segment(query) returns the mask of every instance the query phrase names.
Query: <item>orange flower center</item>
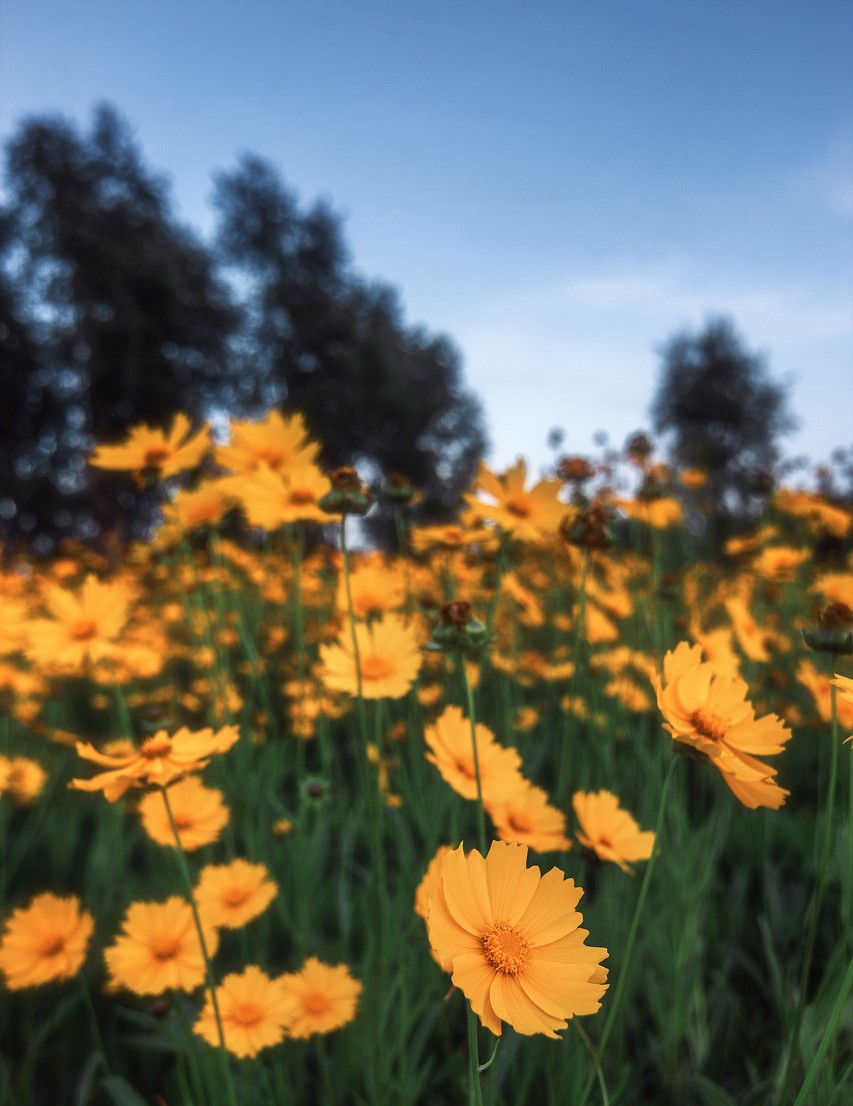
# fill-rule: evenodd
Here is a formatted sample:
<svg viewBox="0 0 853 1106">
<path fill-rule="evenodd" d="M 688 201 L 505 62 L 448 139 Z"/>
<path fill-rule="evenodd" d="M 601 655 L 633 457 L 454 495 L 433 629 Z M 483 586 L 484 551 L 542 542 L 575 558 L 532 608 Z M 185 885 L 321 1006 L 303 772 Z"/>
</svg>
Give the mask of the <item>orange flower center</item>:
<svg viewBox="0 0 853 1106">
<path fill-rule="evenodd" d="M 299 506 L 304 505 L 311 505 L 315 503 L 315 497 L 312 491 L 306 488 L 295 488 L 290 488 L 289 497 L 291 504 Z"/>
<path fill-rule="evenodd" d="M 180 948 L 180 942 L 178 937 L 172 934 L 168 934 L 153 938 L 151 945 L 151 952 L 154 958 L 161 962 L 166 962 L 175 958 Z"/>
<path fill-rule="evenodd" d="M 175 825 L 179 831 L 183 831 L 191 829 L 195 824 L 193 818 L 188 813 L 179 813 L 173 814 Z"/>
<path fill-rule="evenodd" d="M 305 995 L 303 999 L 303 1007 L 306 1013 L 316 1016 L 326 1015 L 330 1008 L 330 1001 L 328 996 L 321 992 L 312 992 Z"/>
<path fill-rule="evenodd" d="M 143 468 L 159 468 L 169 456 L 169 450 L 163 446 L 154 446 L 145 451 Z"/>
<path fill-rule="evenodd" d="M 222 903 L 229 908 L 235 908 L 244 904 L 250 896 L 250 892 L 246 887 L 233 886 L 226 888 L 222 895 Z"/>
<path fill-rule="evenodd" d="M 690 721 L 695 730 L 703 737 L 715 742 L 722 742 L 726 735 L 726 729 L 722 721 L 714 714 L 697 708 L 690 716 Z"/>
<path fill-rule="evenodd" d="M 257 462 L 264 463 L 273 471 L 277 471 L 282 465 L 284 458 L 280 450 L 268 447 L 255 450 L 254 455 Z"/>
<path fill-rule="evenodd" d="M 515 927 L 507 923 L 499 922 L 494 924 L 483 934 L 482 943 L 487 960 L 498 971 L 515 976 L 524 969 L 530 958 L 530 952 L 528 943 Z"/>
<path fill-rule="evenodd" d="M 393 674 L 394 670 L 393 666 L 385 657 L 375 654 L 361 658 L 361 672 L 363 680 L 376 681 L 389 678 Z"/>
<path fill-rule="evenodd" d="M 145 740 L 139 750 L 139 754 L 144 758 L 153 760 L 168 755 L 172 747 L 170 738 L 166 735 L 160 736 L 156 735 Z"/>
<path fill-rule="evenodd" d="M 91 619 L 82 619 L 71 625 L 69 632 L 69 636 L 73 641 L 82 642 L 92 640 L 97 634 L 97 622 Z"/>
<path fill-rule="evenodd" d="M 530 823 L 528 819 L 522 815 L 518 814 L 510 814 L 508 820 L 509 826 L 514 830 L 518 832 L 525 833 L 530 830 Z"/>
<path fill-rule="evenodd" d="M 527 519 L 530 515 L 530 506 L 528 500 L 523 496 L 516 496 L 509 499 L 505 502 L 505 509 L 518 518 Z"/>
<path fill-rule="evenodd" d="M 41 943 L 40 952 L 45 957 L 55 956 L 64 949 L 65 943 L 65 937 L 56 934 L 52 934 L 44 937 Z"/>
<path fill-rule="evenodd" d="M 262 1011 L 258 1005 L 250 1002 L 236 1003 L 228 1015 L 230 1021 L 244 1028 L 251 1028 L 256 1026 L 262 1021 L 263 1015 Z"/>
</svg>

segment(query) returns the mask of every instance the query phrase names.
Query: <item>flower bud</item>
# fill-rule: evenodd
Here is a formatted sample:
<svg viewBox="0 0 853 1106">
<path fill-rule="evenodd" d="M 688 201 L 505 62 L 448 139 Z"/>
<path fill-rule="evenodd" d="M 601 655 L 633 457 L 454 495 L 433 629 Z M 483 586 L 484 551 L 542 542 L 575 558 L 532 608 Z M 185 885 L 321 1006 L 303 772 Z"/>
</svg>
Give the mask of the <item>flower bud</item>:
<svg viewBox="0 0 853 1106">
<path fill-rule="evenodd" d="M 802 635 L 806 644 L 813 650 L 838 655 L 847 655 L 853 653 L 853 612 L 844 602 L 832 602 L 819 613 L 816 623 L 811 629 L 802 631 Z"/>
</svg>

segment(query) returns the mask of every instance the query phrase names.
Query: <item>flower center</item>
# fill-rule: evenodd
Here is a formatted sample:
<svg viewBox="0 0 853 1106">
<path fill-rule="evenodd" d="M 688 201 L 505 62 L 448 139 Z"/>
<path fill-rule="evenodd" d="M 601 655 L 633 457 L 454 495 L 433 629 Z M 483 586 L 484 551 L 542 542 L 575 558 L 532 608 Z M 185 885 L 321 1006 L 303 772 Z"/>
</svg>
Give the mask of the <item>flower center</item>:
<svg viewBox="0 0 853 1106">
<path fill-rule="evenodd" d="M 328 996 L 320 992 L 313 992 L 304 996 L 303 1001 L 304 1010 L 311 1015 L 318 1016 L 326 1014 L 330 1008 L 330 1004 Z"/>
<path fill-rule="evenodd" d="M 154 446 L 145 451 L 143 468 L 160 468 L 169 455 L 169 450 L 162 446 Z"/>
<path fill-rule="evenodd" d="M 702 736 L 714 742 L 722 742 L 726 735 L 726 728 L 719 718 L 712 713 L 697 708 L 690 716 L 690 721 L 695 730 Z"/>
<path fill-rule="evenodd" d="M 296 506 L 311 505 L 315 504 L 315 497 L 311 489 L 294 487 L 290 489 L 289 495 L 290 503 Z"/>
<path fill-rule="evenodd" d="M 179 831 L 183 831 L 191 829 L 195 825 L 194 821 L 190 815 L 186 813 L 178 813 L 173 814 L 175 825 Z"/>
<path fill-rule="evenodd" d="M 231 908 L 235 908 L 244 904 L 249 897 L 250 893 L 246 888 L 240 887 L 230 887 L 225 890 L 222 896 L 222 901 L 224 905 Z"/>
<path fill-rule="evenodd" d="M 174 959 L 179 951 L 180 943 L 178 938 L 174 934 L 169 934 L 153 938 L 151 945 L 151 951 L 154 958 L 161 962 L 165 962 Z"/>
<path fill-rule="evenodd" d="M 277 449 L 268 447 L 255 450 L 255 458 L 257 462 L 265 464 L 274 471 L 278 471 L 282 466 L 284 459 L 282 452 Z"/>
<path fill-rule="evenodd" d="M 524 519 L 530 517 L 530 507 L 526 498 L 522 496 L 515 496 L 505 502 L 505 508 L 514 516 Z"/>
<path fill-rule="evenodd" d="M 256 1026 L 262 1021 L 262 1011 L 256 1004 L 249 1002 L 245 1002 L 236 1004 L 229 1013 L 229 1020 L 237 1024 L 242 1027 L 249 1028 Z"/>
<path fill-rule="evenodd" d="M 65 947 L 65 938 L 60 935 L 53 934 L 45 937 L 42 942 L 40 951 L 43 956 L 48 957 L 57 955 Z"/>
<path fill-rule="evenodd" d="M 91 619 L 81 619 L 70 626 L 69 635 L 73 641 L 83 642 L 92 640 L 97 634 L 97 623 Z"/>
<path fill-rule="evenodd" d="M 166 735 L 156 735 L 145 740 L 139 750 L 139 754 L 144 758 L 154 760 L 162 757 L 168 754 L 171 749 L 171 739 Z"/>
<path fill-rule="evenodd" d="M 385 657 L 375 654 L 369 656 L 363 657 L 361 661 L 361 671 L 363 679 L 373 681 L 386 679 L 392 675 L 394 670 L 393 667 Z"/>
<path fill-rule="evenodd" d="M 484 934 L 482 938 L 483 947 L 487 960 L 497 970 L 513 976 L 521 972 L 529 961 L 530 953 L 528 942 L 515 928 L 507 923 L 499 922 L 492 925 Z"/>
<path fill-rule="evenodd" d="M 508 821 L 511 828 L 517 832 L 525 833 L 529 831 L 531 827 L 527 818 L 522 815 L 516 814 L 514 813 L 509 816 Z"/>
</svg>

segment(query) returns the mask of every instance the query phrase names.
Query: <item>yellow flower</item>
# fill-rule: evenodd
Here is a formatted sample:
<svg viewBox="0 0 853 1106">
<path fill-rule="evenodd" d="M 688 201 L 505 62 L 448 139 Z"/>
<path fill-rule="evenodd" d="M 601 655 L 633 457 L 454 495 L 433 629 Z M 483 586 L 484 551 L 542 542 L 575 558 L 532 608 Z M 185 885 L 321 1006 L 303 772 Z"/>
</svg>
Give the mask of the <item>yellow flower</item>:
<svg viewBox="0 0 853 1106">
<path fill-rule="evenodd" d="M 526 462 L 520 457 L 513 466 L 501 475 L 496 475 L 485 464 L 481 464 L 474 492 L 464 496 L 467 503 L 477 518 L 492 521 L 518 541 L 542 542 L 554 534 L 570 508 L 557 497 L 562 484 L 556 480 L 542 480 L 529 489 L 525 488 L 527 473 Z"/>
<path fill-rule="evenodd" d="M 641 831 L 638 824 L 630 814 L 619 806 L 618 798 L 609 791 L 602 790 L 597 793 L 579 791 L 574 794 L 572 802 L 579 825 L 577 837 L 581 844 L 595 853 L 601 860 L 615 862 L 624 871 L 629 871 L 629 862 L 647 860 L 651 857 L 654 844 L 654 833 L 650 831 Z"/>
<path fill-rule="evenodd" d="M 27 907 L 16 910 L 9 919 L 0 942 L 0 969 L 6 977 L 6 986 L 11 990 L 33 987 L 49 982 L 70 979 L 78 973 L 84 962 L 94 924 L 93 916 L 80 909 L 80 900 L 75 897 L 61 898 L 48 891 L 34 897 Z"/>
<path fill-rule="evenodd" d="M 502 803 L 487 803 L 488 812 L 502 841 L 525 845 L 537 852 L 565 850 L 571 848 L 571 842 L 566 835 L 566 820 L 563 812 L 549 804 L 547 792 L 529 784 Z"/>
<path fill-rule="evenodd" d="M 303 417 L 298 413 L 285 417 L 279 411 L 273 410 L 260 422 L 236 421 L 231 424 L 230 444 L 216 447 L 216 461 L 222 467 L 236 473 L 252 473 L 264 465 L 275 473 L 282 473 L 293 467 L 314 462 L 320 450 L 319 444 L 310 441 Z"/>
<path fill-rule="evenodd" d="M 0 795 L 7 794 L 19 803 L 27 805 L 33 802 L 41 792 L 47 779 L 47 772 L 38 762 L 26 757 L 7 758 L 0 755 Z"/>
<path fill-rule="evenodd" d="M 574 909 L 584 892 L 555 868 L 542 877 L 538 868 L 526 868 L 527 847 L 494 841 L 485 860 L 475 849 L 466 858 L 462 845 L 443 856 L 437 885 L 429 901 L 428 927 L 430 942 L 443 968 L 452 973 L 452 982 L 464 993 L 481 1020 L 495 1035 L 501 1035 L 503 1021 L 525 1036 L 540 1033 L 554 1038 L 572 1016 L 596 1013 L 606 988 L 606 969 L 600 966 L 608 950 L 585 945 L 587 931 L 579 928 L 583 917 Z"/>
<path fill-rule="evenodd" d="M 206 426 L 191 436 L 191 422 L 185 414 L 177 413 L 169 431 L 165 432 L 146 425 L 140 425 L 131 429 L 128 439 L 122 444 L 113 446 L 99 445 L 88 462 L 93 466 L 108 470 L 140 473 L 151 472 L 162 478 L 166 478 L 198 465 L 209 446 L 209 432 Z"/>
<path fill-rule="evenodd" d="M 269 877 L 269 872 L 263 864 L 251 864 L 239 858 L 226 865 L 203 867 L 194 894 L 201 918 L 213 926 L 234 929 L 240 928 L 263 912 L 276 896 L 278 887 Z"/>
<path fill-rule="evenodd" d="M 358 646 L 363 697 L 367 699 L 400 698 L 407 693 L 417 677 L 421 664 L 420 642 L 415 628 L 396 615 L 387 616 L 368 625 L 357 624 L 355 629 Z M 334 644 L 321 646 L 319 651 L 322 664 L 320 678 L 327 690 L 342 692 L 355 696 L 358 692 L 358 674 L 350 627 L 346 626 Z"/>
<path fill-rule="evenodd" d="M 194 851 L 217 840 L 222 830 L 229 820 L 229 811 L 223 801 L 221 792 L 206 787 L 197 776 L 190 776 L 173 784 L 168 791 L 169 801 L 181 846 L 186 851 Z M 174 848 L 175 841 L 162 792 L 157 790 L 143 796 L 139 804 L 139 812 L 144 829 L 150 838 L 158 844 Z"/>
<path fill-rule="evenodd" d="M 254 471 L 237 475 L 223 481 L 225 486 L 241 504 L 249 524 L 271 531 L 296 521 L 310 521 L 324 524 L 328 523 L 328 516 L 316 505 L 331 489 L 331 483 L 314 464 L 304 463 L 280 473 L 262 463 Z"/>
<path fill-rule="evenodd" d="M 54 584 L 44 584 L 42 595 L 50 618 L 32 619 L 26 630 L 26 652 L 36 662 L 49 668 L 80 670 L 87 663 L 115 656 L 119 639 L 125 629 L 131 598 L 130 588 L 121 581 L 101 582 L 93 575 L 88 575 L 79 590 L 67 589 Z"/>
<path fill-rule="evenodd" d="M 425 754 L 427 760 L 437 767 L 442 777 L 458 794 L 467 799 L 477 799 L 477 784 L 470 722 L 456 705 L 446 708 L 436 722 L 425 729 L 425 739 L 430 751 Z M 521 773 L 521 759 L 516 749 L 503 747 L 496 741 L 493 733 L 485 725 L 476 724 L 477 755 L 483 803 L 497 803 L 511 798 L 528 786 Z"/>
<path fill-rule="evenodd" d="M 337 1029 L 353 1020 L 356 1015 L 357 1001 L 363 985 L 350 974 L 346 965 L 328 965 L 311 956 L 299 972 L 284 975 L 280 980 L 285 994 L 292 1005 L 287 1027 L 288 1034 L 295 1038 L 306 1038 L 316 1034 L 325 1034 Z"/>
<path fill-rule="evenodd" d="M 263 1049 L 276 1045 L 283 1039 L 286 1025 L 293 1013 L 294 1002 L 285 992 L 281 980 L 272 980 L 257 966 L 249 966 L 240 974 L 235 973 L 227 975 L 220 986 L 215 989 L 226 1048 L 240 1058 L 254 1057 Z M 212 999 L 208 993 L 205 1006 L 194 1028 L 195 1032 L 214 1046 L 219 1046 L 219 1034 Z"/>
<path fill-rule="evenodd" d="M 193 733 L 184 726 L 171 738 L 164 729 L 144 741 L 137 750 L 116 756 L 98 752 L 91 744 L 78 742 L 76 748 L 78 756 L 109 769 L 89 779 L 74 779 L 68 785 L 72 788 L 87 791 L 103 790 L 108 801 L 115 802 L 133 785 L 149 785 L 165 787 L 178 778 L 206 766 L 211 756 L 227 751 L 239 738 L 239 729 L 233 725 L 224 727 L 215 733 L 210 727 Z"/>
<path fill-rule="evenodd" d="M 350 574 L 350 587 L 355 617 L 359 619 L 374 619 L 402 607 L 406 599 L 406 586 L 404 573 L 399 563 L 388 563 L 379 554 L 359 563 Z M 342 575 L 338 583 L 337 601 L 338 611 L 347 612 L 348 602 L 345 579 Z"/>
<path fill-rule="evenodd" d="M 112 989 L 125 988 L 137 994 L 158 994 L 171 989 L 193 991 L 204 982 L 206 972 L 204 959 L 190 904 L 174 895 L 164 903 L 135 902 L 129 907 L 123 925 L 123 931 L 104 953 Z M 203 921 L 203 932 L 208 955 L 213 957 L 218 946 L 218 932 Z"/>
</svg>

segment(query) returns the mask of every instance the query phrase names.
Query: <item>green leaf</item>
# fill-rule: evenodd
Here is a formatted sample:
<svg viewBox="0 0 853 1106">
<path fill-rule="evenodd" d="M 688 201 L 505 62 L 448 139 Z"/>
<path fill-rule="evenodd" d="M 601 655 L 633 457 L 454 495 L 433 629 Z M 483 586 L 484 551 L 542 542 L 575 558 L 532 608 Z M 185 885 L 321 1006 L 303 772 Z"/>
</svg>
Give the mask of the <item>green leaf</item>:
<svg viewBox="0 0 853 1106">
<path fill-rule="evenodd" d="M 121 1076 L 112 1075 L 101 1080 L 100 1086 L 110 1097 L 115 1106 L 148 1106 L 146 1100 Z"/>
</svg>

